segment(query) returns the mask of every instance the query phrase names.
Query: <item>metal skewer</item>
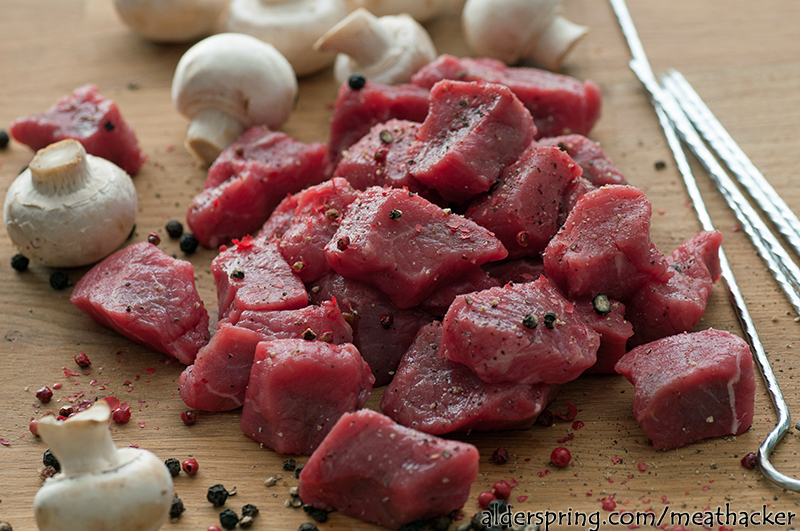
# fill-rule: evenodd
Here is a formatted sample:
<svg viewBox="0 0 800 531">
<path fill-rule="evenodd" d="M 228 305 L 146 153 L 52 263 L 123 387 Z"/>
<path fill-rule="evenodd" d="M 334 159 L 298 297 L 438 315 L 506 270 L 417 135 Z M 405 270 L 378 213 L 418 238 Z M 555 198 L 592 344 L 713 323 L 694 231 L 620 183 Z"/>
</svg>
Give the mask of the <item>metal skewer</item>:
<svg viewBox="0 0 800 531">
<path fill-rule="evenodd" d="M 631 67 L 652 95 L 654 107 L 699 218 L 704 230 L 714 230 L 712 222 L 676 133 L 677 127 L 684 141 L 693 134 L 699 140 L 691 125 L 685 127 L 688 120 L 669 93 L 665 92 L 657 82 L 647 59 L 624 0 L 610 0 L 617 16 L 632 53 Z M 720 249 L 720 260 L 721 270 L 742 326 L 748 337 L 760 370 L 766 382 L 770 395 L 779 417 L 777 424 L 758 448 L 758 465 L 766 477 L 775 483 L 789 490 L 800 491 L 800 481 L 776 470 L 769 460 L 770 455 L 775 447 L 789 429 L 791 422 L 789 410 L 747 307 L 724 252 Z M 777 256 L 782 254 L 776 248 L 769 247 L 759 248 L 759 252 L 766 251 L 761 255 L 769 262 L 777 262 Z M 789 268 L 784 264 L 772 263 L 769 268 L 777 275 L 785 275 L 784 270 Z M 779 280 L 790 299 L 798 296 L 790 281 L 786 286 Z M 763 243 L 758 233 L 763 227 L 749 226 L 754 232 L 750 239 Z M 698 146 L 691 146 L 693 150 L 704 148 L 701 140 Z M 685 130 L 678 127 L 682 116 Z M 713 169 L 721 174 L 726 173 L 719 167 Z M 704 165 L 713 167 L 710 161 L 704 161 Z M 717 164 L 709 152 L 710 160 Z"/>
</svg>

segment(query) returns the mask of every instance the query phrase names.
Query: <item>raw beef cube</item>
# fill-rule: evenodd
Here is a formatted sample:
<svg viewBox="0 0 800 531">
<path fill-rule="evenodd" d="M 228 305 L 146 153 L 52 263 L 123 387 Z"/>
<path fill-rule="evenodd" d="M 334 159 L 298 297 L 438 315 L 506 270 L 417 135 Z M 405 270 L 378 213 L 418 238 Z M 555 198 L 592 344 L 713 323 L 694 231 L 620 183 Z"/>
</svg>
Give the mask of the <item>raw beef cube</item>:
<svg viewBox="0 0 800 531">
<path fill-rule="evenodd" d="M 168 354 L 184 364 L 192 364 L 199 349 L 209 341 L 209 317 L 195 286 L 193 265 L 189 262 L 173 258 L 150 243 L 141 242 L 115 252 L 94 266 L 78 281 L 69 300 L 99 324 L 115 330 L 127 338 L 152 350 Z"/>
<path fill-rule="evenodd" d="M 509 252 L 509 258 L 519 258 L 525 256 L 538 256 L 545 248 L 560 227 L 557 222 L 564 198 L 572 182 L 581 176 L 582 170 L 568 155 L 554 147 L 542 147 L 533 143 L 517 161 L 504 170 L 497 185 L 490 193 L 474 198 L 464 216 L 493 232 Z"/>
<path fill-rule="evenodd" d="M 123 119 L 115 102 L 99 94 L 98 87 L 93 84 L 88 84 L 76 89 L 72 94 L 61 97 L 46 112 L 17 119 L 11 123 L 10 132 L 13 138 L 37 151 L 55 142 L 69 138 L 79 141 L 88 153 L 111 161 L 133 176 L 137 174 L 147 158 L 141 151 L 133 128 Z"/>
<path fill-rule="evenodd" d="M 670 450 L 705 438 L 742 434 L 751 427 L 754 410 L 755 381 L 752 356 L 748 343 L 729 332 L 710 329 L 698 332 L 677 334 L 634 348 L 617 363 L 616 370 L 627 378 L 635 386 L 634 414 L 657 450 Z"/>
<path fill-rule="evenodd" d="M 399 425 L 384 415 L 370 410 L 362 410 L 343 415 L 322 443 L 309 459 L 299 476 L 299 496 L 305 503 L 322 510 L 335 509 L 343 514 L 395 530 L 406 524 L 448 514 L 463 507 L 468 498 L 470 488 L 479 470 L 479 452 L 475 446 L 463 442 L 447 440 Z"/>
<path fill-rule="evenodd" d="M 268 339 L 264 334 L 245 328 L 228 324 L 221 326 L 206 345 L 200 350 L 193 364 L 185 368 L 179 378 L 179 388 L 181 397 L 188 407 L 199 410 L 216 412 L 235 410 L 243 405 L 247 386 L 257 344 Z"/>
<path fill-rule="evenodd" d="M 544 266 L 541 258 L 535 257 L 527 257 L 518 259 L 489 262 L 481 266 L 491 276 L 499 281 L 501 286 L 510 282 L 519 283 L 532 282 L 538 279 L 544 272 Z"/>
<path fill-rule="evenodd" d="M 263 312 L 250 310 L 243 312 L 235 325 L 225 320 L 217 324 L 218 330 L 209 343 L 201 349 L 193 365 L 186 368 L 179 380 L 181 397 L 188 406 L 205 411 L 226 411 L 241 407 L 244 401 L 257 344 L 262 341 L 293 338 L 320 341 L 337 344 L 352 342 L 352 330 L 345 320 L 335 302 L 324 301 L 318 306 L 310 306 L 296 310 L 272 311 Z"/>
<path fill-rule="evenodd" d="M 600 338 L 579 312 L 550 285 L 545 277 L 541 277 L 533 283 L 511 284 L 458 297 L 450 307 L 444 319 L 440 355 L 446 359 L 464 364 L 471 369 L 484 381 L 489 383 L 560 384 L 576 379 L 584 370 L 595 363 Z"/>
<path fill-rule="evenodd" d="M 615 374 L 615 363 L 626 354 L 628 340 L 634 334 L 632 324 L 624 319 L 626 308 L 621 302 L 610 300 L 602 296 L 594 301 L 575 301 L 575 308 L 587 321 L 594 331 L 600 335 L 600 343 L 597 353 L 597 360 L 595 364 L 586 370 L 583 374 Z M 607 301 L 608 307 L 603 306 Z"/>
<path fill-rule="evenodd" d="M 577 203 L 578 199 L 587 193 L 597 189 L 589 180 L 582 176 L 573 181 L 568 188 L 562 202 L 557 221 L 559 227 L 563 227 L 569 214 L 574 208 Z"/>
<path fill-rule="evenodd" d="M 582 83 L 574 78 L 530 67 L 509 67 L 499 61 L 488 58 L 460 58 L 444 54 L 416 73 L 412 78 L 412 83 L 429 89 L 437 82 L 443 79 L 466 81 L 482 81 L 502 84 L 510 88 L 530 112 L 537 127 L 537 138 L 550 137 L 575 133 L 587 135 L 599 117 L 602 97 L 599 87 L 589 79 Z"/>
<path fill-rule="evenodd" d="M 294 195 L 297 204 L 292 217 L 279 239 L 278 244 L 281 253 L 303 282 L 308 283 L 312 282 L 332 269 L 324 254 L 324 248 L 338 228 L 342 216 L 346 208 L 356 198 L 356 192 L 345 179 L 338 177 L 311 187 Z"/>
<path fill-rule="evenodd" d="M 476 291 L 481 291 L 493 287 L 497 287 L 502 284 L 490 275 L 480 266 L 474 266 L 466 271 L 449 283 L 440 286 L 426 299 L 418 307 L 439 319 L 443 318 L 447 310 L 457 296 L 462 295 Z"/>
<path fill-rule="evenodd" d="M 302 143 L 281 132 L 274 132 L 261 125 L 249 129 L 235 142 L 223 151 L 210 168 L 204 191 L 193 198 L 187 213 L 187 221 L 193 233 L 202 245 L 213 248 L 225 243 L 230 239 L 254 233 L 260 229 L 276 206 L 290 193 L 294 193 L 325 180 L 327 146 L 323 143 Z"/>
<path fill-rule="evenodd" d="M 634 334 L 628 345 L 636 346 L 682 332 L 692 331 L 699 322 L 703 315 L 712 290 L 712 284 L 721 277 L 719 258 L 719 250 L 723 235 L 717 231 L 708 232 L 704 231 L 679 246 L 666 260 L 676 272 L 666 284 L 650 280 L 626 302 L 626 318 L 633 324 Z"/>
<path fill-rule="evenodd" d="M 556 397 L 559 386 L 539 383 L 533 385 L 509 383 L 492 384 L 484 382 L 465 365 L 440 358 L 437 351 L 441 340 L 442 325 L 437 321 L 423 327 L 408 352 L 404 355 L 395 377 L 383 396 L 380 406 L 383 412 L 398 423 L 424 432 L 438 435 L 459 431 L 494 431 L 530 428 L 543 409 Z"/>
<path fill-rule="evenodd" d="M 516 160 L 531 143 L 536 130 L 530 115 L 509 88 L 498 84 L 443 80 L 432 87 L 430 94 L 430 110 L 408 151 L 410 174 L 423 184 L 436 190 L 445 200 L 459 202 L 467 201 L 479 193 L 488 191 L 496 182 L 504 168 Z"/>
<path fill-rule="evenodd" d="M 538 143 L 542 145 L 555 146 L 564 151 L 577 163 L 583 168 L 583 176 L 596 186 L 611 185 L 624 185 L 628 184 L 618 167 L 604 153 L 599 144 L 580 134 L 567 135 L 540 139 Z"/>
<path fill-rule="evenodd" d="M 628 186 L 613 185 L 600 188 L 581 196 L 570 213 L 563 228 L 551 241 L 544 253 L 545 276 L 570 299 L 592 299 L 601 292 L 612 299 L 625 302 L 649 281 L 667 282 L 673 276 L 674 271 L 650 238 L 651 205 L 641 190 Z"/>
<path fill-rule="evenodd" d="M 328 147 L 328 155 L 331 164 L 334 168 L 340 162 L 343 152 L 367 134 L 374 125 L 386 122 L 393 118 L 420 123 L 423 122 L 428 112 L 428 104 L 429 90 L 411 84 L 389 85 L 374 83 L 368 80 L 361 89 L 352 89 L 347 82 L 343 83 L 339 90 L 332 117 Z"/>
<path fill-rule="evenodd" d="M 294 212 L 298 204 L 298 196 L 292 194 L 288 194 L 272 212 L 267 220 L 256 235 L 256 239 L 263 239 L 268 241 L 274 238 L 278 239 L 283 235 L 290 225 L 294 216 Z"/>
<path fill-rule="evenodd" d="M 393 119 L 384 123 L 376 124 L 368 133 L 343 153 L 342 159 L 337 166 L 333 175 L 347 179 L 355 189 L 364 190 L 371 186 L 387 186 L 397 188 L 405 188 L 412 192 L 418 193 L 432 201 L 441 201 L 434 192 L 414 179 L 409 172 L 407 149 L 414 140 L 420 124 L 406 120 Z"/>
<path fill-rule="evenodd" d="M 211 264 L 211 270 L 216 284 L 219 310 L 218 320 L 227 319 L 232 322 L 236 322 L 240 313 L 246 310 L 260 310 L 264 311 L 297 309 L 307 305 L 308 298 L 303 284 L 280 253 L 276 243 L 252 238 L 248 236 L 240 241 L 236 240 L 233 247 L 223 249 Z"/>
<path fill-rule="evenodd" d="M 416 308 L 400 309 L 390 302 L 382 293 L 372 286 L 356 280 L 345 278 L 335 273 L 330 273 L 320 278 L 309 291 L 312 302 L 335 299 L 353 330 L 353 342 L 369 365 L 376 380 L 374 385 L 379 386 L 387 384 L 392 378 L 403 355 L 412 342 L 419 328 L 433 319 L 430 315 Z"/>
<path fill-rule="evenodd" d="M 403 190 L 372 187 L 360 194 L 349 207 L 337 231 L 325 248 L 325 254 L 334 270 L 343 276 L 374 284 L 399 308 L 409 308 L 417 305 L 430 295 L 437 286 L 449 281 L 475 265 L 504 258 L 508 254 L 499 240 L 490 232 L 462 216 L 451 214 L 417 195 Z"/>
<path fill-rule="evenodd" d="M 257 347 L 245 398 L 241 421 L 241 429 L 245 435 L 281 454 L 296 454 L 309 455 L 320 445 L 342 414 L 361 409 L 370 397 L 374 379 L 367 364 L 352 344 L 336 345 L 318 341 L 311 342 L 300 339 L 281 339 L 260 343 Z"/>
</svg>

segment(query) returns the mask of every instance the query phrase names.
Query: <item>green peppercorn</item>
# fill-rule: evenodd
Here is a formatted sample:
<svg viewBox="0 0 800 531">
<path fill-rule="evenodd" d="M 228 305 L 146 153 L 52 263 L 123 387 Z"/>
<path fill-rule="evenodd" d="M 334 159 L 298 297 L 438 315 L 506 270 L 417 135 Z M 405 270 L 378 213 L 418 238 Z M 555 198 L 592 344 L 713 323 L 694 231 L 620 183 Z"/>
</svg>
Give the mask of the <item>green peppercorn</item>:
<svg viewBox="0 0 800 531">
<path fill-rule="evenodd" d="M 250 516 L 254 517 L 258 515 L 259 514 L 259 510 L 256 505 L 251 504 L 247 504 L 242 507 L 242 516 Z"/>
<path fill-rule="evenodd" d="M 64 289 L 69 286 L 69 279 L 66 273 L 59 271 L 55 271 L 50 275 L 49 280 L 50 286 L 55 290 L 59 291 Z"/>
<path fill-rule="evenodd" d="M 174 495 L 172 503 L 169 514 L 171 518 L 178 518 L 185 510 L 184 504 L 180 498 Z"/>
<path fill-rule="evenodd" d="M 219 517 L 220 523 L 223 528 L 230 530 L 235 528 L 239 522 L 239 518 L 233 510 L 229 509 L 225 509 L 220 513 Z"/>
<path fill-rule="evenodd" d="M 165 228 L 169 237 L 175 239 L 179 238 L 183 233 L 184 228 L 182 224 L 178 221 L 172 220 L 167 223 Z"/>
<path fill-rule="evenodd" d="M 600 315 L 605 315 L 611 312 L 611 304 L 607 296 L 603 293 L 598 293 L 592 300 L 593 307 L 595 312 Z"/>
<path fill-rule="evenodd" d="M 53 468 L 56 472 L 60 471 L 60 464 L 58 460 L 49 448 L 44 452 L 43 457 L 43 462 L 44 466 L 48 466 Z"/>
<path fill-rule="evenodd" d="M 557 317 L 555 313 L 551 311 L 550 311 L 545 314 L 545 315 L 543 319 L 545 326 L 549 329 L 553 329 L 555 326 L 555 322 L 556 324 Z"/>
<path fill-rule="evenodd" d="M 523 326 L 529 329 L 535 329 L 538 324 L 538 318 L 535 314 L 529 313 L 524 316 L 522 323 Z"/>
<path fill-rule="evenodd" d="M 359 73 L 354 73 L 349 76 L 348 81 L 348 86 L 353 90 L 358 90 L 362 89 L 365 85 L 367 80 L 366 80 L 365 76 Z"/>
<path fill-rule="evenodd" d="M 282 466 L 285 471 L 293 471 L 297 468 L 297 464 L 295 460 L 290 458 L 282 462 Z"/>
<path fill-rule="evenodd" d="M 21 254 L 18 253 L 11 257 L 11 267 L 17 271 L 22 272 L 27 270 L 29 265 L 29 259 Z"/>
<path fill-rule="evenodd" d="M 379 136 L 380 141 L 384 143 L 390 143 L 394 141 L 394 137 L 392 133 L 387 129 L 385 129 L 380 131 Z"/>
<path fill-rule="evenodd" d="M 172 477 L 177 477 L 181 470 L 181 465 L 179 460 L 174 458 L 169 458 L 164 462 L 169 471 Z"/>
<path fill-rule="evenodd" d="M 402 211 L 398 209 L 392 209 L 389 216 L 391 220 L 396 220 L 400 219 L 402 215 Z"/>
<path fill-rule="evenodd" d="M 210 487 L 207 492 L 207 500 L 211 503 L 216 507 L 224 505 L 229 495 L 229 493 L 225 487 L 221 484 L 217 484 Z"/>
</svg>

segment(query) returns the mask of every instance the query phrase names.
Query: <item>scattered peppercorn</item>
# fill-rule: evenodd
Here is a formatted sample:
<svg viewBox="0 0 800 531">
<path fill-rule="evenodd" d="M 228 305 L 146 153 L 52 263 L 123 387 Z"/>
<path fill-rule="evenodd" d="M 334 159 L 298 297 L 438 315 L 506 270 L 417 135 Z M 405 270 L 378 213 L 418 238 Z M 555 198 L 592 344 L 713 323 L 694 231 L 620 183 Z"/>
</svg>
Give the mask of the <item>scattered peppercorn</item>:
<svg viewBox="0 0 800 531">
<path fill-rule="evenodd" d="M 298 479 L 299 479 L 300 474 L 305 465 L 306 464 L 300 464 L 295 470 L 295 478 Z"/>
<path fill-rule="evenodd" d="M 325 211 L 325 217 L 330 220 L 335 220 L 339 218 L 341 214 L 340 213 L 337 209 L 331 208 Z"/>
<path fill-rule="evenodd" d="M 193 424 L 197 421 L 198 415 L 196 411 L 192 410 L 185 410 L 181 412 L 181 418 L 185 425 L 189 425 Z"/>
<path fill-rule="evenodd" d="M 354 73 L 349 76 L 348 81 L 348 86 L 353 90 L 358 90 L 362 89 L 365 85 L 367 80 L 365 76 L 359 73 Z"/>
<path fill-rule="evenodd" d="M 525 247 L 529 244 L 530 239 L 530 235 L 529 232 L 525 231 L 520 231 L 516 236 L 516 241 L 520 246 Z"/>
<path fill-rule="evenodd" d="M 199 466 L 196 460 L 192 458 L 184 460 L 181 465 L 184 472 L 189 475 L 195 475 L 199 468 Z"/>
<path fill-rule="evenodd" d="M 181 251 L 187 254 L 191 254 L 195 252 L 199 246 L 199 242 L 193 234 L 189 233 L 185 233 L 180 236 L 179 243 Z"/>
<path fill-rule="evenodd" d="M 68 417 L 70 416 L 75 412 L 73 406 L 69 405 L 65 405 L 65 406 L 60 407 L 58 412 L 59 416 L 64 417 Z"/>
<path fill-rule="evenodd" d="M 282 466 L 284 470 L 289 471 L 293 471 L 296 469 L 297 465 L 295 460 L 290 458 L 290 459 L 285 460 L 282 462 Z"/>
<path fill-rule="evenodd" d="M 159 235 L 155 232 L 151 232 L 148 234 L 147 241 L 151 244 L 157 246 L 161 243 L 161 239 Z"/>
<path fill-rule="evenodd" d="M 478 504 L 481 509 L 487 509 L 490 502 L 496 500 L 496 496 L 493 492 L 489 491 L 484 491 L 479 494 L 477 500 Z"/>
<path fill-rule="evenodd" d="M 44 386 L 36 392 L 35 397 L 43 403 L 48 403 L 52 398 L 53 394 L 52 390 L 48 387 Z"/>
<path fill-rule="evenodd" d="M 741 460 L 742 466 L 749 469 L 753 469 L 757 467 L 757 457 L 755 453 L 751 452 L 744 456 Z"/>
<path fill-rule="evenodd" d="M 316 525 L 312 523 L 307 522 L 302 524 L 298 527 L 298 531 L 318 531 L 318 529 Z"/>
<path fill-rule="evenodd" d="M 550 460 L 553 465 L 560 468 L 567 467 L 571 459 L 571 453 L 567 448 L 563 447 L 556 447 L 551 453 Z"/>
<path fill-rule="evenodd" d="M 104 123 L 104 127 L 106 131 L 113 131 L 115 128 L 114 124 L 109 120 L 108 120 Z"/>
<path fill-rule="evenodd" d="M 46 467 L 52 467 L 56 472 L 60 471 L 60 464 L 58 460 L 49 448 L 43 454 L 43 465 Z"/>
<path fill-rule="evenodd" d="M 306 340 L 307 341 L 311 341 L 315 340 L 317 336 L 315 332 L 310 328 L 306 328 L 301 335 L 302 339 Z"/>
<path fill-rule="evenodd" d="M 80 353 L 76 355 L 75 354 L 74 359 L 75 361 L 78 366 L 83 368 L 88 367 L 91 365 L 91 361 L 85 353 Z"/>
<path fill-rule="evenodd" d="M 181 464 L 177 459 L 173 458 L 169 458 L 164 462 L 170 473 L 173 478 L 178 476 L 180 472 L 181 468 Z"/>
<path fill-rule="evenodd" d="M 303 505 L 303 510 L 312 518 L 317 522 L 322 523 L 327 522 L 328 516 L 328 512 L 322 509 L 320 509 L 308 504 Z"/>
<path fill-rule="evenodd" d="M 169 237 L 174 239 L 178 238 L 182 235 L 184 230 L 183 226 L 181 222 L 174 220 L 170 220 L 166 225 L 166 230 Z"/>
<path fill-rule="evenodd" d="M 504 480 L 500 480 L 493 485 L 492 489 L 498 499 L 504 500 L 508 500 L 511 494 L 511 486 L 508 482 Z"/>
<path fill-rule="evenodd" d="M 380 131 L 379 136 L 380 141 L 387 144 L 393 142 L 394 140 L 393 134 L 387 129 L 385 129 Z"/>
<path fill-rule="evenodd" d="M 349 247 L 350 241 L 349 237 L 346 235 L 337 240 L 337 249 L 341 251 L 344 251 Z"/>
<path fill-rule="evenodd" d="M 11 264 L 12 268 L 19 272 L 23 272 L 27 270 L 29 265 L 29 259 L 23 255 L 18 253 L 11 257 Z"/>
<path fill-rule="evenodd" d="M 0 130 L 0 149 L 6 149 L 10 141 L 10 138 L 8 132 L 4 130 Z"/>
<path fill-rule="evenodd" d="M 398 209 L 392 209 L 389 216 L 391 220 L 396 220 L 400 219 L 402 215 L 402 211 Z"/>
<path fill-rule="evenodd" d="M 493 451 L 491 458 L 492 463 L 499 465 L 505 464 L 508 461 L 509 457 L 508 451 L 505 448 L 501 447 Z"/>
<path fill-rule="evenodd" d="M 125 424 L 130 421 L 131 415 L 129 404 L 125 403 L 126 404 L 121 405 L 115 409 L 112 415 L 112 418 L 115 423 L 121 424 Z"/>
<path fill-rule="evenodd" d="M 50 286 L 55 290 L 62 290 L 69 286 L 69 280 L 67 274 L 61 271 L 55 271 L 50 275 L 49 280 Z"/>
<path fill-rule="evenodd" d="M 524 316 L 522 322 L 523 326 L 529 329 L 535 329 L 538 324 L 538 317 L 534 314 L 529 313 Z"/>
<path fill-rule="evenodd" d="M 239 521 L 239 517 L 237 515 L 233 510 L 229 509 L 225 509 L 220 513 L 219 517 L 220 523 L 222 527 L 229 530 L 236 528 Z"/>
<path fill-rule="evenodd" d="M 207 495 L 207 500 L 211 503 L 216 507 L 220 507 L 226 503 L 229 493 L 225 487 L 221 484 L 216 484 L 208 488 Z"/>
<path fill-rule="evenodd" d="M 543 319 L 545 326 L 549 329 L 554 329 L 557 318 L 556 314 L 554 312 L 550 311 L 545 314 L 545 315 Z"/>
<path fill-rule="evenodd" d="M 392 327 L 394 320 L 394 315 L 390 312 L 384 312 L 380 317 L 380 323 L 383 328 L 388 330 Z"/>
<path fill-rule="evenodd" d="M 245 275 L 244 271 L 237 269 L 230 273 L 230 277 L 236 279 L 244 279 Z"/>
<path fill-rule="evenodd" d="M 171 518 L 178 518 L 185 510 L 184 504 L 180 498 L 174 495 L 172 503 L 169 514 Z"/>
<path fill-rule="evenodd" d="M 256 505 L 251 504 L 247 504 L 242 507 L 242 516 L 250 516 L 254 517 L 258 515 L 259 514 L 259 510 Z"/>
<path fill-rule="evenodd" d="M 662 161 L 659 161 L 655 162 L 654 166 L 656 170 L 663 170 L 667 167 L 666 162 Z"/>
<path fill-rule="evenodd" d="M 593 307 L 595 312 L 600 315 L 605 315 L 611 312 L 611 305 L 609 300 L 607 296 L 603 293 L 598 293 L 592 300 Z"/>
</svg>

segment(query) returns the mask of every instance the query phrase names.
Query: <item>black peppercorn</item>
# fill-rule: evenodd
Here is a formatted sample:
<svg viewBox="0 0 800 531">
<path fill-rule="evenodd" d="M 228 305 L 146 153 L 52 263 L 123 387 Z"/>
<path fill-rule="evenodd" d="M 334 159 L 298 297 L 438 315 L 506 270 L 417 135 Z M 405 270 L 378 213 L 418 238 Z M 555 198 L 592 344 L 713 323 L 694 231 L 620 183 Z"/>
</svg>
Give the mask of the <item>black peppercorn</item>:
<svg viewBox="0 0 800 531">
<path fill-rule="evenodd" d="M 391 220 L 396 220 L 400 219 L 402 215 L 402 211 L 398 209 L 392 209 L 389 216 Z"/>
<path fill-rule="evenodd" d="M 392 133 L 387 129 L 385 129 L 380 131 L 379 136 L 380 141 L 384 143 L 390 143 L 394 141 L 394 137 Z"/>
<path fill-rule="evenodd" d="M 0 149 L 4 149 L 8 146 L 10 139 L 8 132 L 4 130 L 0 130 Z"/>
<path fill-rule="evenodd" d="M 311 505 L 305 504 L 302 509 L 312 518 L 317 522 L 322 523 L 327 522 L 328 516 L 328 512 L 322 509 L 317 508 Z"/>
<path fill-rule="evenodd" d="M 164 462 L 169 471 L 172 477 L 177 477 L 181 470 L 181 465 L 179 460 L 174 458 L 169 458 Z"/>
<path fill-rule="evenodd" d="M 251 504 L 247 504 L 242 507 L 242 516 L 250 516 L 254 517 L 258 515 L 259 514 L 259 510 L 256 505 Z"/>
<path fill-rule="evenodd" d="M 238 280 L 244 279 L 245 275 L 244 271 L 237 269 L 230 273 L 230 277 L 234 279 L 240 279 Z"/>
<path fill-rule="evenodd" d="M 181 235 L 179 240 L 180 248 L 184 253 L 190 254 L 195 252 L 199 246 L 199 242 L 193 234 L 189 233 L 185 233 Z"/>
<path fill-rule="evenodd" d="M 50 286 L 55 290 L 62 290 L 69 286 L 69 281 L 68 277 L 64 272 L 60 271 L 55 271 L 50 275 L 49 280 Z"/>
<path fill-rule="evenodd" d="M 282 462 L 282 466 L 285 471 L 293 471 L 296 469 L 297 465 L 295 460 L 290 458 Z"/>
<path fill-rule="evenodd" d="M 169 514 L 171 518 L 178 518 L 185 510 L 184 504 L 180 498 L 174 495 L 172 503 Z"/>
<path fill-rule="evenodd" d="M 238 524 L 240 528 L 250 528 L 253 524 L 255 519 L 251 516 L 244 516 L 239 520 Z"/>
<path fill-rule="evenodd" d="M 666 169 L 666 162 L 662 161 L 657 161 L 654 165 L 655 169 L 658 170 L 662 170 Z"/>
<path fill-rule="evenodd" d="M 361 73 L 355 73 L 350 75 L 348 79 L 348 83 L 349 87 L 353 90 L 358 90 L 362 89 L 365 85 L 367 80 Z"/>
<path fill-rule="evenodd" d="M 556 314 L 553 312 L 547 312 L 544 317 L 543 319 L 545 326 L 549 329 L 554 329 L 557 318 Z"/>
<path fill-rule="evenodd" d="M 298 531 L 318 531 L 318 529 L 316 525 L 312 523 L 304 523 L 299 526 Z"/>
<path fill-rule="evenodd" d="M 522 322 L 523 326 L 529 329 L 535 329 L 538 324 L 538 317 L 534 314 L 529 313 L 524 316 Z"/>
<path fill-rule="evenodd" d="M 104 127 L 106 131 L 112 131 L 115 129 L 115 125 L 109 120 L 108 120 L 104 123 Z"/>
<path fill-rule="evenodd" d="M 229 493 L 222 484 L 217 484 L 210 487 L 207 492 L 207 500 L 211 503 L 216 507 L 224 505 L 229 495 Z"/>
<path fill-rule="evenodd" d="M 299 465 L 295 470 L 295 478 L 298 479 L 299 479 L 300 474 L 305 465 L 303 464 L 301 465 Z"/>
<path fill-rule="evenodd" d="M 236 528 L 239 521 L 239 518 L 233 510 L 229 509 L 225 509 L 220 513 L 219 517 L 220 523 L 222 527 L 229 530 Z"/>
<path fill-rule="evenodd" d="M 57 458 L 56 458 L 49 449 L 44 452 L 43 457 L 43 462 L 44 466 L 48 467 L 52 467 L 56 472 L 60 471 L 60 464 Z"/>
<path fill-rule="evenodd" d="M 178 221 L 172 220 L 167 223 L 165 228 L 169 237 L 175 239 L 180 237 L 183 233 L 183 225 Z"/>
<path fill-rule="evenodd" d="M 29 259 L 23 255 L 18 253 L 11 257 L 11 267 L 17 271 L 22 272 L 27 270 L 29 265 Z"/>
</svg>

